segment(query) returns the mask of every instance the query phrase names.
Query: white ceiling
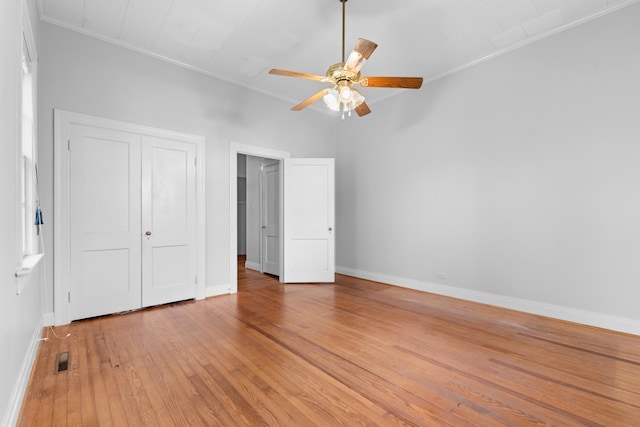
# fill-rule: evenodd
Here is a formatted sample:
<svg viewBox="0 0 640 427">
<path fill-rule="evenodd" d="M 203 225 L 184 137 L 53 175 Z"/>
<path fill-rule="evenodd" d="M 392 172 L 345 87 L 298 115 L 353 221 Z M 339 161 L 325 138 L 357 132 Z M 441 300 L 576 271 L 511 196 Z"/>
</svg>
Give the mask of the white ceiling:
<svg viewBox="0 0 640 427">
<path fill-rule="evenodd" d="M 279 68 L 324 75 L 329 66 L 341 61 L 341 21 L 342 5 L 339 0 L 37 0 L 42 20 L 167 60 L 227 81 L 283 99 L 295 104 L 325 87 L 326 83 L 268 75 L 269 68 Z M 376 42 L 379 46 L 363 69 L 363 75 L 402 76 L 422 76 L 428 81 L 628 5 L 639 0 L 350 0 L 346 5 L 346 43 L 347 55 L 359 37 Z M 400 90 L 371 88 L 361 90 L 369 105 Z"/>
</svg>

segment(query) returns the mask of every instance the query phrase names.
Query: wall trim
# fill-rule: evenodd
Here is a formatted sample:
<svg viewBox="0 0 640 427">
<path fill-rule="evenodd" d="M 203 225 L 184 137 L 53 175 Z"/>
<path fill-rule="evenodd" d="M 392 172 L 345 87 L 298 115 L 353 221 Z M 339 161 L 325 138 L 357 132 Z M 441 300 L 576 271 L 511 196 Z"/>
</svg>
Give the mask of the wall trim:
<svg viewBox="0 0 640 427">
<path fill-rule="evenodd" d="M 406 288 L 495 306 L 572 322 L 640 336 L 640 320 L 631 319 L 551 304 L 477 291 L 445 285 L 420 281 L 413 279 L 354 269 L 347 267 L 336 266 L 337 273 Z"/>
<path fill-rule="evenodd" d="M 13 426 L 17 425 L 20 412 L 29 381 L 32 370 L 35 363 L 38 348 L 40 343 L 40 339 L 43 327 L 43 318 L 37 325 L 32 335 L 31 343 L 25 355 L 16 384 L 13 391 L 11 399 L 7 408 L 8 410 L 2 422 L 1 426 Z"/>
<path fill-rule="evenodd" d="M 253 270 L 260 272 L 262 272 L 261 267 L 262 266 L 258 263 L 246 261 L 245 264 L 245 268 Z"/>
<path fill-rule="evenodd" d="M 47 312 L 49 313 L 44 313 L 42 316 L 42 325 L 43 327 L 54 326 L 55 324 L 55 316 L 54 312 Z"/>
</svg>

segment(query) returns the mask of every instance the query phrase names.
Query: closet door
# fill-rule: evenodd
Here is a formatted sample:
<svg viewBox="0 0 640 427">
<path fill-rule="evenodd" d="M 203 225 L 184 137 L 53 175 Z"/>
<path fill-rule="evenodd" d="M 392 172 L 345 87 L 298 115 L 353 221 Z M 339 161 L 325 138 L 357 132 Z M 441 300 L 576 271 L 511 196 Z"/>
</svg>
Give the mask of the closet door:
<svg viewBox="0 0 640 427">
<path fill-rule="evenodd" d="M 72 125 L 69 146 L 70 171 L 69 175 L 70 189 L 70 278 L 69 289 L 70 315 L 72 320 L 141 308 L 141 268 L 140 217 L 141 213 L 140 192 L 141 163 L 140 158 L 140 135 L 97 127 Z"/>
<path fill-rule="evenodd" d="M 196 144 L 91 126 L 72 125 L 70 145 L 70 318 L 74 320 L 121 312 L 182 300 L 196 298 Z"/>
<path fill-rule="evenodd" d="M 195 298 L 196 290 L 196 157 L 196 148 L 195 144 L 147 136 L 142 138 L 142 305 L 146 307 L 176 301 Z"/>
<path fill-rule="evenodd" d="M 59 110 L 54 111 L 54 196 L 55 200 L 54 283 L 55 323 L 61 325 L 80 319 L 133 310 L 144 307 L 187 299 L 205 298 L 204 252 L 205 248 L 204 219 L 204 155 L 204 137 Z"/>
</svg>

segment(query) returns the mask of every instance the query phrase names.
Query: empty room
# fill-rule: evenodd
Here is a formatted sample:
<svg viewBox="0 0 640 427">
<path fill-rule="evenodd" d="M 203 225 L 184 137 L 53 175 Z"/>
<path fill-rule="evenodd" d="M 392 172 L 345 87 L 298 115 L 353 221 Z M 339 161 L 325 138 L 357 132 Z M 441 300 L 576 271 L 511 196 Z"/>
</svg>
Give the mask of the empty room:
<svg viewBox="0 0 640 427">
<path fill-rule="evenodd" d="M 305 0 L 3 0 L 0 4 L 0 192 L 0 319 L 4 349 L 0 358 L 0 426 L 236 426 L 477 425 L 640 426 L 640 220 L 640 0 Z"/>
</svg>

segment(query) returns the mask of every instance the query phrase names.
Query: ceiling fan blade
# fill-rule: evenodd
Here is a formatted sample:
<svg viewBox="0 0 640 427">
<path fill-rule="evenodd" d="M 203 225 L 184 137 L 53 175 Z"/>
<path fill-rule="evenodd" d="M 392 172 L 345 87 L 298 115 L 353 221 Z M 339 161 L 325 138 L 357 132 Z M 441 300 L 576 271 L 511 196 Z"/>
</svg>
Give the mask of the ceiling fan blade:
<svg viewBox="0 0 640 427">
<path fill-rule="evenodd" d="M 359 106 L 355 108 L 356 113 L 361 117 L 371 113 L 371 111 L 366 103 L 366 102 L 363 101 Z"/>
<path fill-rule="evenodd" d="M 315 75 L 313 74 L 303 73 L 292 71 L 276 69 L 269 70 L 269 74 L 278 75 L 289 77 L 303 78 L 306 79 L 320 81 L 326 81 L 326 76 Z"/>
<path fill-rule="evenodd" d="M 357 40 L 356 46 L 354 47 L 354 51 L 359 52 L 363 59 L 368 60 L 377 47 L 378 45 L 374 42 L 361 38 Z"/>
<path fill-rule="evenodd" d="M 368 60 L 369 58 L 377 47 L 377 44 L 371 41 L 365 39 L 359 38 L 353 50 L 346 61 L 344 67 L 345 70 L 351 71 L 357 73 L 360 69 L 364 61 Z"/>
<path fill-rule="evenodd" d="M 330 91 L 330 89 L 325 89 L 321 91 L 308 98 L 292 108 L 293 111 L 299 111 L 305 108 L 316 101 L 320 99 Z"/>
<path fill-rule="evenodd" d="M 400 88 L 418 89 L 422 86 L 423 78 L 421 77 L 379 77 L 365 77 L 359 80 L 359 84 L 364 87 Z"/>
</svg>

